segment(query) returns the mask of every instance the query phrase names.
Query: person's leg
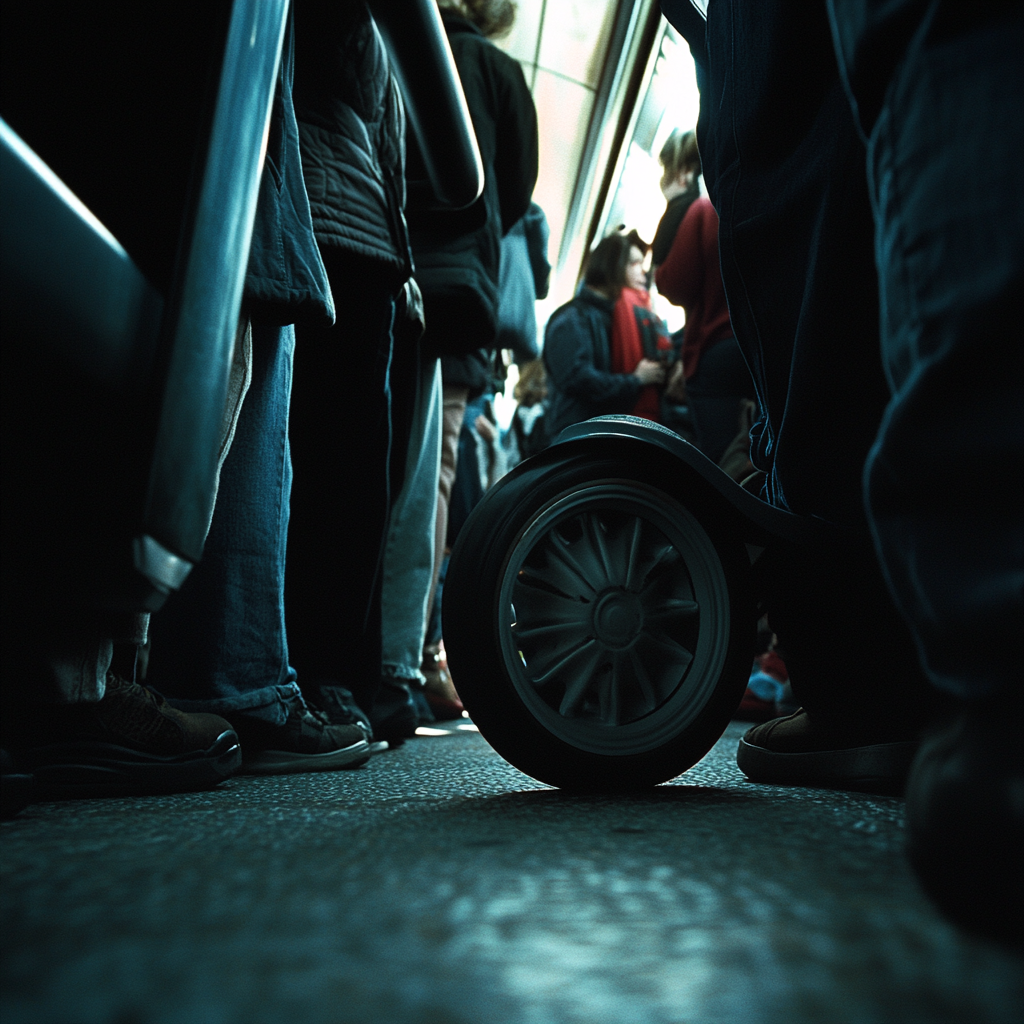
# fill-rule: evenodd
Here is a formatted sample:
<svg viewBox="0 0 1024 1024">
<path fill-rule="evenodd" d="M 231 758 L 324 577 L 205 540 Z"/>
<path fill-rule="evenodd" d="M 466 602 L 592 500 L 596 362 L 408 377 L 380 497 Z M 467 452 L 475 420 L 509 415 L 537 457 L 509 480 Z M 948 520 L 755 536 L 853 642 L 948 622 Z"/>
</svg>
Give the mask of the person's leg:
<svg viewBox="0 0 1024 1024">
<path fill-rule="evenodd" d="M 468 387 L 443 384 L 442 423 L 440 467 L 433 570 L 428 611 L 428 618 L 433 605 L 433 597 L 447 540 L 449 507 L 458 465 L 459 439 L 468 400 Z"/>
<path fill-rule="evenodd" d="M 919 668 L 906 626 L 891 602 L 872 553 L 861 488 L 861 470 L 889 396 L 878 350 L 877 276 L 874 265 L 874 230 L 864 173 L 864 152 L 839 75 L 825 10 L 781 3 L 743 4 L 721 0 L 708 9 L 709 64 L 698 131 L 706 182 L 719 215 L 722 270 L 735 333 L 755 381 L 760 411 L 752 452 L 753 465 L 767 473 L 765 495 L 774 505 L 833 524 L 835 537 L 818 551 L 781 553 L 766 575 L 767 605 L 803 713 L 753 729 L 741 746 L 741 767 L 754 779 L 897 786 L 909 763 L 920 727 L 935 699 Z"/>
<path fill-rule="evenodd" d="M 361 731 L 329 726 L 307 710 L 289 661 L 284 612 L 284 577 L 292 474 L 288 440 L 288 419 L 294 346 L 294 329 L 256 326 L 253 330 L 253 361 L 251 387 L 239 413 L 234 439 L 222 467 L 217 501 L 203 556 L 178 594 L 172 596 L 153 622 L 147 682 L 182 711 L 222 714 L 238 731 L 247 768 L 263 772 L 330 769 L 366 760 L 368 747 Z"/>
<path fill-rule="evenodd" d="M 718 342 L 702 353 L 696 371 L 687 382 L 687 390 L 696 436 L 696 446 L 715 463 L 719 463 L 738 431 L 744 401 L 755 397 L 753 382 L 735 338 L 726 338 Z"/>
<path fill-rule="evenodd" d="M 186 714 L 169 706 L 163 699 L 134 681 L 135 653 L 145 641 L 149 615 L 63 609 L 18 630 L 19 658 L 5 660 L 5 674 L 18 685 L 5 687 L 0 725 L 3 746 L 17 769 L 34 777 L 33 796 L 40 798 L 176 792 L 209 787 L 235 772 L 242 763 L 238 736 L 227 720 L 209 713 Z"/>
<path fill-rule="evenodd" d="M 411 431 L 408 438 L 404 477 L 394 505 L 385 550 L 382 595 L 382 689 L 372 717 L 375 735 L 393 742 L 415 732 L 418 718 L 410 700 L 412 689 L 423 685 L 421 666 L 427 608 L 433 576 L 435 527 L 437 515 L 438 485 L 440 461 L 442 392 L 439 359 L 417 347 Z"/>
<path fill-rule="evenodd" d="M 923 664 L 933 684 L 957 699 L 949 720 L 924 741 L 906 789 L 910 859 L 926 889 L 952 918 L 971 928 L 1020 942 L 1024 902 L 1020 860 L 1024 844 L 1021 655 L 1024 628 L 1024 380 L 1019 312 L 1024 279 L 1024 139 L 1019 123 L 1024 95 L 1020 56 L 1024 49 L 1024 16 L 1018 6 L 931 4 L 901 26 L 873 24 L 863 4 L 835 0 L 830 6 L 836 43 L 863 128 L 869 136 L 868 168 L 875 218 L 882 318 L 882 352 L 892 396 L 865 470 L 869 517 L 887 582 L 913 632 Z M 881 30 L 894 68 L 869 59 Z"/>
<path fill-rule="evenodd" d="M 151 626 L 152 647 L 146 681 L 182 709 L 229 714 L 241 712 L 280 725 L 287 719 L 287 702 L 301 695 L 289 660 L 284 616 L 283 587 L 292 471 L 287 436 L 294 339 L 294 328 L 273 328 L 253 327 L 253 368 L 250 388 L 238 419 L 234 441 L 222 467 L 218 497 L 202 560 L 195 566 L 179 593 L 171 597 Z"/>
<path fill-rule="evenodd" d="M 391 393 L 389 380 L 394 302 L 391 285 L 367 277 L 358 262 L 329 251 L 325 260 L 339 316 L 334 327 L 299 327 L 290 428 L 291 447 L 295 470 L 287 563 L 286 603 L 291 659 L 314 700 L 320 683 L 340 682 L 352 692 L 359 706 L 369 713 L 379 684 L 381 671 L 381 567 L 390 506 Z"/>
</svg>

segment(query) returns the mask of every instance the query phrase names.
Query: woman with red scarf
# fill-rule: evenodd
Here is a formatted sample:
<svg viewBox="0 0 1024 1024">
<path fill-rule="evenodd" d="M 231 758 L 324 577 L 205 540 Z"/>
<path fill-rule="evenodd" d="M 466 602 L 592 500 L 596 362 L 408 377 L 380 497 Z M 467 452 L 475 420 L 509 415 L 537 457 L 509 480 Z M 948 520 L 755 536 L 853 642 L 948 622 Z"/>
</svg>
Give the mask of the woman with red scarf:
<svg viewBox="0 0 1024 1024">
<path fill-rule="evenodd" d="M 660 363 L 667 369 L 674 355 L 672 340 L 652 308 L 643 265 L 648 247 L 635 232 L 617 236 L 621 246 L 619 261 L 621 272 L 617 281 L 618 297 L 612 312 L 611 337 L 612 370 L 618 373 L 630 373 L 644 358 Z M 630 414 L 661 423 L 661 395 L 663 388 L 657 384 L 646 384 Z"/>
</svg>

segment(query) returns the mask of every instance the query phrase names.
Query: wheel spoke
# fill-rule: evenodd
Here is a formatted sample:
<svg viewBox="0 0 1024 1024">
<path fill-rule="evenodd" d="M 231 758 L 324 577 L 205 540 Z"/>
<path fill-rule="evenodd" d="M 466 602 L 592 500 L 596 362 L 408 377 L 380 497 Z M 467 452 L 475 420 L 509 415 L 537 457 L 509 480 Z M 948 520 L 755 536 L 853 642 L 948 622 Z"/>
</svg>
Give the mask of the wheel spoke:
<svg viewBox="0 0 1024 1024">
<path fill-rule="evenodd" d="M 649 631 L 644 634 L 644 638 L 658 647 L 666 651 L 670 651 L 675 656 L 672 662 L 687 667 L 693 659 L 693 653 L 674 639 L 666 635 Z"/>
<path fill-rule="evenodd" d="M 559 713 L 564 716 L 573 716 L 580 708 L 593 682 L 593 676 L 604 653 L 596 641 L 591 640 L 561 662 L 556 668 L 560 669 L 573 658 L 581 654 L 586 654 L 585 660 L 575 669 L 573 677 L 566 686 L 565 693 L 559 707 Z M 534 681 L 539 685 L 556 674 L 555 669 L 547 674 L 547 679 Z"/>
<path fill-rule="evenodd" d="M 646 622 L 657 627 L 663 631 L 666 624 L 677 622 L 690 619 L 699 614 L 700 608 L 695 601 L 683 599 L 667 599 L 654 603 L 654 607 L 645 611 Z"/>
<path fill-rule="evenodd" d="M 643 530 L 643 520 L 636 516 L 633 522 L 633 528 L 631 534 L 627 564 L 625 584 L 626 589 L 635 592 L 638 588 L 638 580 L 637 575 L 641 557 L 640 548 Z"/>
<path fill-rule="evenodd" d="M 629 652 L 629 660 L 635 677 L 648 706 L 647 710 L 654 710 L 659 702 L 652 682 L 645 666 L 637 651 L 634 647 Z"/>
<path fill-rule="evenodd" d="M 566 622 L 571 621 L 586 621 L 588 603 L 552 590 L 524 584 L 522 580 L 517 580 L 513 595 L 513 602 L 517 610 L 517 619 L 532 624 L 542 621 Z"/>
<path fill-rule="evenodd" d="M 659 546 L 653 553 L 653 562 L 646 574 L 640 594 L 642 598 L 646 598 L 653 589 L 665 580 L 667 575 L 680 565 L 681 559 L 678 553 L 671 545 L 666 543 Z"/>
<path fill-rule="evenodd" d="M 604 578 L 603 582 L 605 586 L 619 582 L 612 570 L 606 535 L 606 527 L 600 518 L 594 513 L 583 516 L 584 528 L 584 536 L 589 538 L 593 550 L 596 554 Z"/>
<path fill-rule="evenodd" d="M 542 570 L 523 568 L 519 572 L 516 582 L 517 588 L 524 587 L 562 598 L 569 601 L 578 602 L 579 597 L 567 592 L 548 577 L 552 575 L 547 568 Z M 556 578 L 564 585 L 564 573 L 555 573 Z"/>
<path fill-rule="evenodd" d="M 568 667 L 578 662 L 582 665 L 597 661 L 601 654 L 601 648 L 593 638 L 585 638 L 573 648 L 546 649 L 541 653 L 548 655 L 552 660 L 541 664 L 539 673 L 535 674 L 531 673 L 531 679 L 535 686 L 540 687 L 549 683 L 564 672 Z M 584 686 L 589 680 L 589 674 L 577 672 L 574 668 L 574 678 L 583 678 Z"/>
<path fill-rule="evenodd" d="M 558 589 L 565 590 L 567 583 L 571 588 L 571 581 L 575 579 L 577 591 L 581 584 L 585 591 L 579 595 L 582 599 L 586 594 L 593 595 L 598 588 L 592 581 L 595 567 L 584 564 L 557 530 L 553 530 L 548 536 L 548 543 L 544 549 L 548 556 L 546 571 L 563 580 Z"/>
<path fill-rule="evenodd" d="M 517 623 L 513 628 L 514 635 L 520 640 L 528 640 L 546 636 L 554 636 L 572 633 L 576 635 L 577 639 L 583 639 L 585 626 L 577 622 L 556 622 L 530 627 L 522 627 Z"/>
</svg>

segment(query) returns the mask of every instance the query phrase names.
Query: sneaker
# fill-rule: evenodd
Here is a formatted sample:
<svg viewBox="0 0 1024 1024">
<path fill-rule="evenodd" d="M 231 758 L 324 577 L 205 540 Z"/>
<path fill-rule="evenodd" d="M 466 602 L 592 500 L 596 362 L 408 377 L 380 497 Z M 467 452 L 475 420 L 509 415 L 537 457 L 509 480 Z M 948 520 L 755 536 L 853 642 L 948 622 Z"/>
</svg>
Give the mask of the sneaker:
<svg viewBox="0 0 1024 1024">
<path fill-rule="evenodd" d="M 852 789 L 886 793 L 901 793 L 919 743 L 917 739 L 891 735 L 866 736 L 862 731 L 813 718 L 805 709 L 799 709 L 793 714 L 758 725 L 747 731 L 740 741 L 737 753 L 737 765 L 752 782 Z"/>
<path fill-rule="evenodd" d="M 39 798 L 169 793 L 209 788 L 236 772 L 242 763 L 238 737 L 228 721 L 218 716 L 204 713 L 186 713 L 172 708 L 159 694 L 110 672 L 107 677 L 104 696 L 100 701 L 69 704 L 22 703 L 4 708 L 4 743 L 20 770 L 34 775 L 34 795 Z"/>
<path fill-rule="evenodd" d="M 325 713 L 308 706 L 300 699 L 288 703 L 288 715 L 285 722 L 279 725 L 246 715 L 235 716 L 233 720 L 242 744 L 242 772 L 250 774 L 282 774 L 354 768 L 366 763 L 371 753 L 366 734 L 360 725 L 333 725 Z"/>
<path fill-rule="evenodd" d="M 332 725 L 355 725 L 362 729 L 368 742 L 373 742 L 373 733 L 370 719 L 359 706 L 350 690 L 332 681 L 313 683 L 311 688 L 314 698 L 311 705 L 326 715 Z"/>
</svg>

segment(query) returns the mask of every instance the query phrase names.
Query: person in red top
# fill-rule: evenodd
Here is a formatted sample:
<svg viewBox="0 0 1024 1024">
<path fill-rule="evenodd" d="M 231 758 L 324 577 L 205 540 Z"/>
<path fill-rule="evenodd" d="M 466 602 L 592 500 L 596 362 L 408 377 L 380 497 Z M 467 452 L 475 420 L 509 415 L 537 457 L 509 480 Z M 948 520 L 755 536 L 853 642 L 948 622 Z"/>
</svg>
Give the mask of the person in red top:
<svg viewBox="0 0 1024 1024">
<path fill-rule="evenodd" d="M 693 201 L 682 220 L 668 255 L 654 273 L 658 291 L 671 302 L 684 308 L 686 313 L 685 333 L 682 351 L 682 370 L 696 434 L 696 444 L 712 461 L 719 462 L 739 429 L 742 402 L 755 397 L 753 382 L 733 333 L 720 272 L 718 242 L 718 217 L 710 201 L 702 196 Z"/>
<path fill-rule="evenodd" d="M 623 249 L 628 245 L 621 281 L 616 283 L 622 288 L 612 312 L 611 337 L 612 370 L 617 373 L 630 374 L 645 359 L 667 365 L 673 353 L 672 341 L 651 308 L 650 296 L 646 286 L 646 274 L 643 266 L 647 248 L 634 231 L 622 237 Z M 661 387 L 657 384 L 645 384 L 630 414 L 661 423 Z"/>
</svg>

